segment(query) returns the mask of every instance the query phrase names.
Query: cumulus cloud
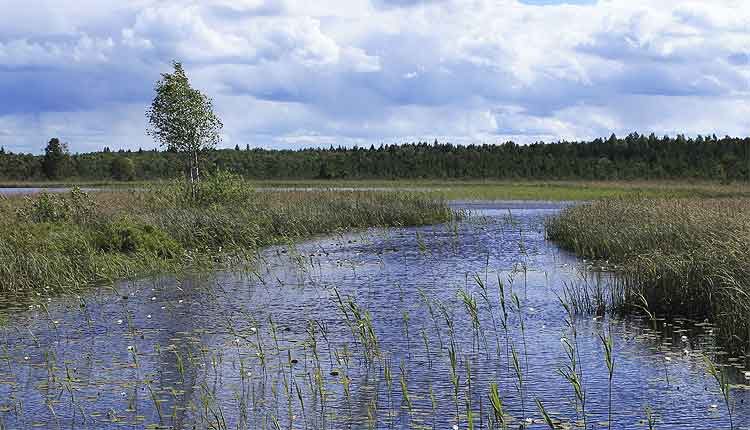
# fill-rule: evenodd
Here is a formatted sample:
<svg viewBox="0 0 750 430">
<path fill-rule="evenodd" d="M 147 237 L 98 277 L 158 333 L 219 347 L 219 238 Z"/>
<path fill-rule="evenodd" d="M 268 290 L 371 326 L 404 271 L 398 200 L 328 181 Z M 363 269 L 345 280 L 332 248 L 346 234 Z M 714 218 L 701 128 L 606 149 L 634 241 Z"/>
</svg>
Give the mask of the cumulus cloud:
<svg viewBox="0 0 750 430">
<path fill-rule="evenodd" d="M 104 146 L 153 147 L 144 133 L 143 111 L 150 100 L 153 83 L 174 58 L 184 63 L 195 85 L 212 96 L 225 124 L 225 144 L 284 147 L 304 145 L 363 144 L 438 138 L 463 143 L 591 138 L 617 132 L 749 134 L 750 86 L 750 11 L 741 0 L 702 1 L 688 0 L 336 0 L 305 1 L 301 0 L 132 0 L 30 1 L 40 13 L 30 13 L 30 5 L 0 0 L 4 9 L 0 22 L 0 145 L 35 152 L 50 135 L 67 136 L 73 149 L 90 150 Z"/>
</svg>

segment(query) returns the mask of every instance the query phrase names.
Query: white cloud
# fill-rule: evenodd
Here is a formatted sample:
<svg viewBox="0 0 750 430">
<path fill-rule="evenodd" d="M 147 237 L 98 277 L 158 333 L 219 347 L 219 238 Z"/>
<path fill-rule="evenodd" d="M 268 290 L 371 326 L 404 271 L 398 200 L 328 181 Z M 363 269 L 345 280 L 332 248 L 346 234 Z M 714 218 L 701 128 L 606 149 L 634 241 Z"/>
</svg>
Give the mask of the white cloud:
<svg viewBox="0 0 750 430">
<path fill-rule="evenodd" d="M 184 62 L 195 85 L 212 95 L 225 123 L 226 145 L 361 144 L 440 137 L 462 142 L 512 140 L 521 141 L 585 138 L 626 132 L 749 134 L 750 64 L 750 10 L 742 0 L 706 1 L 678 0 L 601 0 L 594 4 L 530 6 L 515 0 L 322 0 L 314 2 L 299 0 L 196 0 L 76 1 L 29 0 L 47 12 L 34 15 L 13 1 L 0 0 L 4 13 L 0 18 L 0 90 L 5 98 L 0 110 L 0 144 L 37 150 L 46 135 L 69 133 L 72 147 L 95 147 L 110 138 L 128 147 L 152 146 L 143 133 L 143 110 L 148 103 L 153 82 L 173 58 Z M 50 118 L 62 118 L 59 129 L 50 125 Z"/>
</svg>

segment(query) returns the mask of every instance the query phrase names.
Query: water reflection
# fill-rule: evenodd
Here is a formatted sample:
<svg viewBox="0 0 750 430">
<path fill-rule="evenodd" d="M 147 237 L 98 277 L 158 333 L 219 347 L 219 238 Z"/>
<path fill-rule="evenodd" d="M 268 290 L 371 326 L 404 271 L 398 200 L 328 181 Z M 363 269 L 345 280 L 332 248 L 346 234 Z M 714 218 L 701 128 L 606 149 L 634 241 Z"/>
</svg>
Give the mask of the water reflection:
<svg viewBox="0 0 750 430">
<path fill-rule="evenodd" d="M 437 428 L 466 427 L 471 414 L 475 428 L 488 428 L 492 409 L 488 396 L 490 383 L 496 381 L 513 429 L 521 423 L 544 428 L 534 402 L 538 397 L 552 416 L 568 426 L 582 418 L 571 387 L 557 372 L 567 361 L 560 337 L 571 337 L 559 300 L 564 286 L 587 279 L 578 260 L 544 240 L 542 219 L 557 212 L 561 204 L 472 204 L 472 216 L 456 225 L 367 231 L 309 241 L 293 249 L 274 248 L 263 251 L 258 264 L 241 273 L 222 273 L 186 279 L 166 278 L 118 285 L 115 291 L 103 288 L 83 296 L 40 301 L 29 308 L 6 310 L 3 316 L 0 379 L 0 413 L 4 427 L 139 428 L 149 425 L 170 428 Z M 600 428 L 607 419 L 608 375 L 599 334 L 610 326 L 615 338 L 613 429 L 645 426 L 646 408 L 654 410 L 658 428 L 728 428 L 728 420 L 715 382 L 706 375 L 703 354 L 717 355 L 713 326 L 683 321 L 604 320 L 581 316 L 576 319 L 579 364 L 586 394 L 586 422 Z M 741 387 L 734 388 L 735 424 L 748 425 L 747 392 Z M 733 365 L 733 382 L 744 383 L 744 362 L 727 361 Z M 517 351 L 523 379 L 521 390 L 512 364 L 512 350 Z M 498 283 L 503 282 L 508 316 L 506 334 Z M 478 312 L 473 321 L 470 304 L 473 297 Z M 520 309 L 513 309 L 512 293 L 517 295 Z M 458 295 L 464 289 L 468 302 Z"/>
</svg>

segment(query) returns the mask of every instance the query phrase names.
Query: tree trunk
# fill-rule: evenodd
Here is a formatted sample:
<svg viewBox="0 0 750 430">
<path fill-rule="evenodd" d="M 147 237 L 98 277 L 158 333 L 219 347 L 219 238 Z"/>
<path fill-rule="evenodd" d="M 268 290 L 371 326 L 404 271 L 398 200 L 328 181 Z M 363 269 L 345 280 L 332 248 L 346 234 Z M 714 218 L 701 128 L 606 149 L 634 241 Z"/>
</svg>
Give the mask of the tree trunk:
<svg viewBox="0 0 750 430">
<path fill-rule="evenodd" d="M 195 163 L 196 157 L 194 157 L 193 153 L 187 153 L 187 166 L 188 168 L 186 174 L 188 181 L 189 193 L 192 200 L 196 200 L 197 196 L 196 184 L 197 180 L 197 167 Z"/>
<path fill-rule="evenodd" d="M 195 151 L 194 154 L 193 164 L 194 172 L 194 176 L 195 182 L 200 182 L 199 170 L 198 155 L 198 151 Z"/>
</svg>

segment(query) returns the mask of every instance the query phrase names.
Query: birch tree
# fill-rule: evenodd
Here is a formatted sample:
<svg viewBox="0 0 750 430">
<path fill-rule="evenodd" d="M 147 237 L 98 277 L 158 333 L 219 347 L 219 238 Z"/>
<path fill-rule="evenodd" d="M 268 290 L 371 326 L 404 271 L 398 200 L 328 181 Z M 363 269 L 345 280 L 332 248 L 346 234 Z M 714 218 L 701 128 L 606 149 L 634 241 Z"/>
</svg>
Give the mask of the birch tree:
<svg viewBox="0 0 750 430">
<path fill-rule="evenodd" d="M 161 145 L 185 155 L 186 164 L 186 174 L 190 187 L 192 197 L 196 195 L 196 186 L 200 179 L 199 164 L 199 156 L 201 152 L 215 147 L 221 140 L 220 132 L 223 124 L 213 111 L 212 100 L 198 90 L 191 87 L 189 80 L 181 63 L 173 62 L 174 71 L 170 73 L 163 73 L 155 85 L 156 95 L 146 113 L 148 124 L 147 133 Z"/>
</svg>

